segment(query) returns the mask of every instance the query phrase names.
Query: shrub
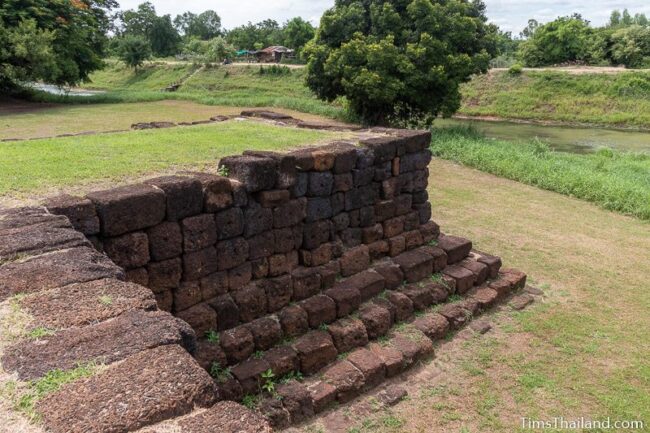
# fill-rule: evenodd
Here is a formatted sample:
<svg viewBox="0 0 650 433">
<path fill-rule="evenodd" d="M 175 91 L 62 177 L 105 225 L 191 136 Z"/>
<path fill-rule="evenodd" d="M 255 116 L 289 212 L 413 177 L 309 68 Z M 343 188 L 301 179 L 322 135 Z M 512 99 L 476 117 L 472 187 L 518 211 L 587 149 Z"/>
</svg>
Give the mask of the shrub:
<svg viewBox="0 0 650 433">
<path fill-rule="evenodd" d="M 511 66 L 508 71 L 509 74 L 514 76 L 521 75 L 523 71 L 523 69 L 522 65 L 518 64 L 515 64 Z"/>
</svg>

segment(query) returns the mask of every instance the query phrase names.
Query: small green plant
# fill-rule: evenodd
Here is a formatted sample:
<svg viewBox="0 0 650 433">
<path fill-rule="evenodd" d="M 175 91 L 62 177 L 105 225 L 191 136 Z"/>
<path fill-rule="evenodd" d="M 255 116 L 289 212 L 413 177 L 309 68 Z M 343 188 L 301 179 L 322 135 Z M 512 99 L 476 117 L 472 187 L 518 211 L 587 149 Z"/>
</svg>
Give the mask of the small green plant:
<svg viewBox="0 0 650 433">
<path fill-rule="evenodd" d="M 300 382 L 304 379 L 304 378 L 303 374 L 299 371 L 292 371 L 283 376 L 282 379 L 279 381 L 283 384 L 289 383 L 289 382 L 294 380 Z"/>
<path fill-rule="evenodd" d="M 458 302 L 462 300 L 462 298 L 461 296 L 457 294 L 453 294 L 448 298 L 448 302 L 452 303 L 453 302 Z"/>
<path fill-rule="evenodd" d="M 55 331 L 52 330 L 44 327 L 38 327 L 33 329 L 33 330 L 29 332 L 28 337 L 32 339 L 39 339 L 44 337 L 51 336 L 55 334 Z"/>
<path fill-rule="evenodd" d="M 254 351 L 253 357 L 256 359 L 261 359 L 263 357 L 264 353 L 263 351 L 259 350 L 255 352 Z"/>
<path fill-rule="evenodd" d="M 509 75 L 516 76 L 521 75 L 523 71 L 523 66 L 519 64 L 514 64 L 509 68 L 508 73 Z"/>
<path fill-rule="evenodd" d="M 320 331 L 327 332 L 329 328 L 328 324 L 324 323 L 322 323 L 318 328 Z"/>
<path fill-rule="evenodd" d="M 229 171 L 227 167 L 225 166 L 219 166 L 217 170 L 217 174 L 220 176 L 227 177 L 229 176 Z"/>
<path fill-rule="evenodd" d="M 210 374 L 218 383 L 223 383 L 232 378 L 232 374 L 229 367 L 223 368 L 219 362 L 213 362 L 210 369 Z"/>
<path fill-rule="evenodd" d="M 435 247 L 438 246 L 438 240 L 434 239 L 430 241 L 426 244 L 429 246 Z"/>
<path fill-rule="evenodd" d="M 244 396 L 242 400 L 242 404 L 247 408 L 254 411 L 259 403 L 259 396 L 250 394 L 248 394 Z"/>
<path fill-rule="evenodd" d="M 349 352 L 342 352 L 344 353 L 340 353 L 337 357 L 338 360 L 342 360 L 346 359 L 349 355 Z"/>
<path fill-rule="evenodd" d="M 275 375 L 272 369 L 268 369 L 268 370 L 262 373 L 261 376 L 263 382 L 262 385 L 262 390 L 270 394 L 274 394 L 276 386 Z"/>
<path fill-rule="evenodd" d="M 219 343 L 220 339 L 220 337 L 217 331 L 213 330 L 208 330 L 210 331 L 206 331 L 205 336 L 207 340 L 208 341 L 212 343 Z"/>
<path fill-rule="evenodd" d="M 112 305 L 113 301 L 112 297 L 109 295 L 102 295 L 99 297 L 99 301 L 102 305 L 107 306 L 108 306 Z"/>
</svg>

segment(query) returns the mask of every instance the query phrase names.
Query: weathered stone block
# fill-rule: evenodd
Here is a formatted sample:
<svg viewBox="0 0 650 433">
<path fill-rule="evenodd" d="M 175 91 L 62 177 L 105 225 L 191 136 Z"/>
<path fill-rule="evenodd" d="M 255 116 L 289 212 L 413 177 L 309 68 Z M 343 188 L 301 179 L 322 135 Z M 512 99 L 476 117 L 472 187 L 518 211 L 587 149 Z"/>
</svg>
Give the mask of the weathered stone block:
<svg viewBox="0 0 650 433">
<path fill-rule="evenodd" d="M 271 349 L 264 353 L 263 358 L 269 365 L 276 377 L 282 377 L 292 372 L 296 372 L 300 370 L 300 365 L 298 355 L 292 347 L 287 345 L 282 345 Z"/>
<path fill-rule="evenodd" d="M 336 388 L 330 384 L 319 380 L 306 385 L 310 393 L 314 406 L 315 413 L 320 413 L 326 409 L 336 401 Z"/>
<path fill-rule="evenodd" d="M 48 199 L 45 205 L 51 214 L 59 215 L 63 215 L 69 219 L 75 229 L 86 235 L 93 235 L 100 232 L 100 222 L 94 204 L 90 200 L 65 194 Z"/>
<path fill-rule="evenodd" d="M 383 277 L 385 284 L 385 289 L 389 290 L 393 290 L 400 286 L 404 278 L 404 274 L 399 266 L 390 260 L 386 260 L 378 263 L 374 265 L 373 269 Z"/>
<path fill-rule="evenodd" d="M 359 290 L 354 286 L 347 284 L 337 284 L 331 289 L 325 291 L 325 295 L 332 299 L 336 303 L 337 317 L 345 317 L 357 309 L 361 302 L 361 296 Z"/>
<path fill-rule="evenodd" d="M 214 309 L 217 314 L 217 330 L 222 331 L 236 327 L 239 323 L 239 308 L 230 295 L 224 294 L 209 301 L 209 305 Z"/>
<path fill-rule="evenodd" d="M 183 279 L 187 281 L 197 280 L 203 277 L 210 275 L 218 270 L 217 261 L 217 252 L 214 247 L 210 247 L 203 250 L 184 254 L 183 257 Z"/>
<path fill-rule="evenodd" d="M 174 292 L 174 311 L 182 311 L 200 303 L 202 300 L 202 294 L 200 288 L 199 283 L 195 281 L 183 282 Z"/>
<path fill-rule="evenodd" d="M 270 349 L 272 347 L 282 339 L 282 331 L 281 326 L 277 319 L 272 317 L 265 317 L 252 321 L 246 325 L 253 335 L 256 349 L 262 351 Z"/>
<path fill-rule="evenodd" d="M 368 245 L 371 262 L 382 258 L 388 255 L 390 251 L 390 247 L 388 241 L 384 240 L 379 240 Z"/>
<path fill-rule="evenodd" d="M 104 248 L 106 253 L 117 265 L 127 269 L 131 269 L 140 267 L 145 265 L 150 261 L 149 250 L 149 242 L 146 234 L 141 232 L 137 232 L 112 238 L 105 239 Z"/>
<path fill-rule="evenodd" d="M 300 263 L 305 266 L 310 267 L 314 267 L 323 265 L 328 263 L 332 260 L 333 252 L 333 248 L 331 243 L 325 243 L 314 249 L 310 251 L 308 250 L 300 250 Z"/>
<path fill-rule="evenodd" d="M 392 137 L 372 137 L 374 138 L 362 139 L 359 144 L 373 151 L 375 164 L 390 161 L 396 156 L 397 156 L 396 139 Z"/>
<path fill-rule="evenodd" d="M 203 299 L 207 301 L 218 296 L 226 294 L 229 289 L 228 271 L 223 271 L 221 272 L 216 272 L 200 279 L 200 286 Z"/>
<path fill-rule="evenodd" d="M 314 415 L 314 405 L 310 394 L 306 387 L 294 380 L 282 385 L 278 386 L 277 392 L 281 399 L 283 405 L 290 415 L 292 423 L 299 423 L 306 420 Z"/>
<path fill-rule="evenodd" d="M 258 392 L 262 384 L 262 374 L 271 368 L 266 361 L 262 359 L 251 358 L 244 361 L 231 368 L 232 375 L 235 376 L 241 385 L 245 394 L 253 394 Z"/>
<path fill-rule="evenodd" d="M 162 292 L 167 289 L 174 289 L 179 287 L 182 275 L 182 261 L 179 257 L 174 259 L 167 260 L 160 262 L 150 262 L 147 266 L 148 282 L 147 286 L 156 293 Z"/>
<path fill-rule="evenodd" d="M 386 369 L 386 377 L 393 377 L 402 372 L 405 366 L 404 357 L 401 352 L 393 347 L 373 343 L 369 345 L 369 349 L 382 361 Z"/>
<path fill-rule="evenodd" d="M 325 370 L 322 376 L 323 380 L 334 386 L 337 390 L 337 400 L 341 403 L 345 403 L 357 397 L 361 392 L 365 383 L 363 375 L 353 364 L 346 360 L 339 360 Z"/>
<path fill-rule="evenodd" d="M 367 246 L 362 245 L 357 247 L 356 247 L 349 250 L 344 253 L 340 260 L 341 269 L 341 273 L 344 277 L 349 276 L 367 269 L 370 263 L 369 251 Z"/>
<path fill-rule="evenodd" d="M 384 379 L 386 375 L 386 367 L 380 358 L 375 354 L 369 350 L 364 348 L 359 348 L 348 355 L 347 360 L 355 366 L 364 375 L 364 389 L 372 389 L 381 383 Z"/>
<path fill-rule="evenodd" d="M 479 285 L 486 281 L 488 277 L 489 270 L 487 265 L 469 258 L 465 258 L 457 264 L 471 271 L 475 276 L 475 280 L 474 284 Z"/>
<path fill-rule="evenodd" d="M 333 185 L 332 192 L 346 192 L 352 189 L 354 185 L 353 177 L 351 173 L 347 173 L 343 174 L 338 174 L 334 175 L 333 180 Z"/>
<path fill-rule="evenodd" d="M 253 354 L 255 349 L 254 338 L 249 329 L 244 326 L 239 326 L 239 327 L 222 332 L 221 331 L 219 340 L 222 348 L 226 354 L 229 364 L 234 364 L 243 361 Z"/>
<path fill-rule="evenodd" d="M 338 354 L 331 337 L 328 332 L 318 331 L 312 331 L 302 336 L 294 343 L 293 347 L 299 355 L 301 370 L 304 374 L 314 374 L 327 365 L 335 360 Z"/>
<path fill-rule="evenodd" d="M 454 236 L 440 235 L 438 239 L 438 247 L 444 250 L 448 257 L 448 263 L 453 264 L 457 263 L 469 255 L 472 248 L 472 242 L 466 239 Z"/>
<path fill-rule="evenodd" d="M 230 291 L 236 291 L 245 286 L 251 281 L 252 277 L 252 267 L 250 262 L 245 262 L 245 263 L 229 270 L 228 273 L 228 283 Z"/>
<path fill-rule="evenodd" d="M 331 195 L 333 187 L 334 181 L 334 175 L 330 172 L 311 172 L 309 174 L 307 195 L 313 197 L 325 197 Z"/>
<path fill-rule="evenodd" d="M 439 340 L 445 338 L 450 328 L 448 320 L 443 316 L 439 314 L 427 314 L 416 319 L 413 323 L 414 327 L 419 330 L 432 340 Z"/>
<path fill-rule="evenodd" d="M 221 241 L 216 244 L 217 262 L 218 270 L 228 270 L 243 264 L 249 257 L 249 243 L 243 238 L 240 237 Z"/>
<path fill-rule="evenodd" d="M 248 238 L 270 230 L 273 226 L 273 212 L 271 209 L 259 207 L 248 207 L 244 213 L 244 219 L 245 225 L 244 236 Z"/>
<path fill-rule="evenodd" d="M 267 308 L 269 312 L 275 312 L 281 309 L 290 303 L 293 295 L 293 283 L 291 278 L 288 274 L 280 277 L 264 279 L 256 282 L 257 286 L 263 289 L 266 294 L 268 304 Z"/>
<path fill-rule="evenodd" d="M 397 256 L 403 253 L 406 249 L 406 241 L 404 236 L 396 236 L 388 239 L 389 247 L 389 256 L 393 257 Z"/>
<path fill-rule="evenodd" d="M 186 218 L 181 222 L 181 226 L 183 234 L 183 244 L 185 253 L 189 252 L 198 251 L 214 245 L 217 240 L 217 232 L 215 220 L 213 214 L 204 214 Z"/>
<path fill-rule="evenodd" d="M 333 217 L 332 209 L 331 200 L 328 198 L 311 198 L 307 200 L 305 222 L 312 222 Z"/>
<path fill-rule="evenodd" d="M 359 313 L 359 319 L 363 322 L 369 339 L 376 339 L 387 334 L 392 325 L 391 314 L 389 310 L 377 304 L 372 303 L 363 306 Z"/>
<path fill-rule="evenodd" d="M 289 201 L 291 197 L 289 190 L 283 189 L 276 190 L 262 191 L 258 193 L 258 200 L 263 208 L 272 208 L 283 205 Z"/>
<path fill-rule="evenodd" d="M 305 268 L 301 267 L 292 272 L 293 288 L 293 301 L 299 301 L 315 295 L 319 293 L 321 289 L 321 277 L 317 269 L 311 268 Z"/>
<path fill-rule="evenodd" d="M 300 302 L 298 305 L 307 312 L 308 316 L 309 326 L 313 328 L 318 328 L 321 324 L 333 322 L 337 317 L 336 303 L 330 297 L 323 295 L 317 295 Z"/>
<path fill-rule="evenodd" d="M 152 260 L 161 261 L 180 256 L 183 251 L 183 238 L 180 226 L 177 222 L 164 222 L 153 227 L 146 231 L 149 241 L 149 249 Z"/>
<path fill-rule="evenodd" d="M 264 289 L 254 284 L 247 285 L 249 286 L 232 293 L 232 296 L 239 308 L 241 322 L 247 323 L 266 314 L 267 310 L 267 298 Z"/>
<path fill-rule="evenodd" d="M 363 322 L 357 319 L 351 318 L 344 318 L 346 319 L 341 319 L 329 325 L 328 330 L 339 353 L 343 353 L 348 352 L 358 347 L 365 346 L 368 342 L 368 336 Z"/>
<path fill-rule="evenodd" d="M 242 210 L 238 207 L 234 207 L 215 214 L 216 231 L 219 240 L 227 239 L 243 235 L 244 230 L 244 215 Z"/>
<path fill-rule="evenodd" d="M 403 272 L 407 281 L 412 283 L 417 282 L 431 275 L 433 271 L 433 258 L 424 252 L 419 250 L 412 250 L 401 254 L 393 259 L 396 264 L 399 265 Z"/>
<path fill-rule="evenodd" d="M 284 334 L 289 338 L 296 337 L 303 334 L 309 330 L 309 320 L 308 313 L 298 305 L 290 305 L 281 310 L 278 314 L 278 317 Z"/>
<path fill-rule="evenodd" d="M 169 221 L 177 221 L 187 217 L 199 214 L 203 207 L 203 190 L 201 182 L 196 178 L 177 176 L 166 176 L 147 180 L 145 183 L 161 189 L 165 193 L 166 201 L 166 216 Z"/>
<path fill-rule="evenodd" d="M 412 300 L 409 297 L 402 293 L 393 291 L 386 291 L 386 298 L 391 304 L 395 306 L 395 321 L 400 322 L 406 320 L 411 317 L 414 311 L 414 308 Z"/>
<path fill-rule="evenodd" d="M 197 336 L 202 336 L 209 331 L 217 328 L 217 317 L 216 312 L 207 304 L 203 303 L 194 306 L 186 310 L 175 313 L 176 316 L 189 324 L 195 332 Z"/>
<path fill-rule="evenodd" d="M 451 265 L 442 270 L 442 273 L 452 278 L 456 281 L 456 292 L 461 295 L 464 294 L 472 288 L 476 279 L 476 275 L 464 267 L 457 265 Z"/>
<path fill-rule="evenodd" d="M 136 184 L 104 191 L 91 192 L 86 196 L 94 203 L 101 222 L 102 234 L 106 236 L 117 236 L 125 233 L 150 227 L 159 223 L 165 218 L 166 210 L 166 199 L 163 191 L 150 185 Z"/>
<path fill-rule="evenodd" d="M 391 218 L 383 222 L 383 227 L 384 237 L 388 238 L 392 238 L 402 234 L 404 230 L 404 217 L 400 216 L 400 217 Z"/>
<path fill-rule="evenodd" d="M 243 155 L 241 156 L 231 156 L 220 159 L 219 167 L 225 167 L 229 177 L 237 180 L 244 184 L 249 192 L 253 192 L 273 189 L 277 180 L 276 162 L 270 158 Z"/>
</svg>

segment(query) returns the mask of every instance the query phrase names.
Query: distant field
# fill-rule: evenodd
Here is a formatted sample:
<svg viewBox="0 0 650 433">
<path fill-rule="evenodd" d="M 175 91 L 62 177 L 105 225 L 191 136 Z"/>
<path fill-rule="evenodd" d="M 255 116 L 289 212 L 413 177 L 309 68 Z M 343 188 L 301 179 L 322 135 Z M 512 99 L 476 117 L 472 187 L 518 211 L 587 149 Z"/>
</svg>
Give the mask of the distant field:
<svg viewBox="0 0 650 433">
<path fill-rule="evenodd" d="M 67 102 L 84 103 L 105 103 L 157 101 L 166 99 L 189 100 L 208 105 L 247 107 L 274 107 L 288 109 L 343 120 L 351 120 L 346 114 L 342 104 L 330 104 L 316 99 L 306 86 L 304 82 L 306 70 L 298 68 L 290 69 L 290 73 L 281 75 L 259 74 L 260 66 L 224 66 L 202 67 L 189 64 L 149 64 L 136 71 L 117 62 L 110 61 L 105 69 L 91 75 L 91 82 L 82 84 L 84 88 L 107 90 L 106 94 L 89 97 L 68 99 Z M 66 102 L 64 98 L 48 95 L 38 95 L 37 99 L 52 102 Z M 185 82 L 177 92 L 162 92 L 165 87 L 180 81 Z"/>
<path fill-rule="evenodd" d="M 189 169 L 216 170 L 217 162 L 224 155 L 238 154 L 247 149 L 280 150 L 333 139 L 341 134 L 281 127 L 253 122 L 232 122 L 154 130 L 4 143 L 0 144 L 0 204 L 11 204 L 27 198 L 37 200 L 62 190 L 82 190 L 93 184 L 124 182 L 138 177 L 155 173 L 172 172 L 179 169 Z"/>
<path fill-rule="evenodd" d="M 597 124 L 609 126 L 650 128 L 650 72 L 625 72 L 617 74 L 588 73 L 582 74 L 571 74 L 566 72 L 544 71 L 533 71 L 513 76 L 502 70 L 476 77 L 462 88 L 463 104 L 458 114 L 474 116 L 493 116 L 505 119 L 524 119 L 544 121 Z"/>
</svg>

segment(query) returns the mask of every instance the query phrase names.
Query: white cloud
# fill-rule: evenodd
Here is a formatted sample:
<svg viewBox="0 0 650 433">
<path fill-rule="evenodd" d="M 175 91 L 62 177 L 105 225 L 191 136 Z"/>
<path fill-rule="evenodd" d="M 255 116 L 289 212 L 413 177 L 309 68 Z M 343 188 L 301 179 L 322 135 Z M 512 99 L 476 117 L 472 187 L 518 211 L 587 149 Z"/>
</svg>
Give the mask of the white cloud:
<svg viewBox="0 0 650 433">
<path fill-rule="evenodd" d="M 596 25 L 605 24 L 612 10 L 627 8 L 633 13 L 641 12 L 650 15 L 650 2 L 646 0 L 484 0 L 487 5 L 487 14 L 491 21 L 497 24 L 503 29 L 517 34 L 523 29 L 530 17 L 542 22 L 553 19 L 558 16 L 569 15 L 575 12 L 581 13 L 586 19 L 590 20 Z M 185 11 L 201 12 L 208 9 L 215 9 L 222 18 L 224 27 L 231 28 L 250 21 L 255 23 L 271 17 L 281 23 L 295 16 L 300 16 L 317 24 L 320 17 L 325 10 L 333 6 L 334 0 L 186 0 L 181 2 L 173 0 L 150 0 L 155 6 L 158 14 L 170 14 L 174 16 Z M 144 0 L 120 0 L 122 9 L 134 8 Z"/>
</svg>

